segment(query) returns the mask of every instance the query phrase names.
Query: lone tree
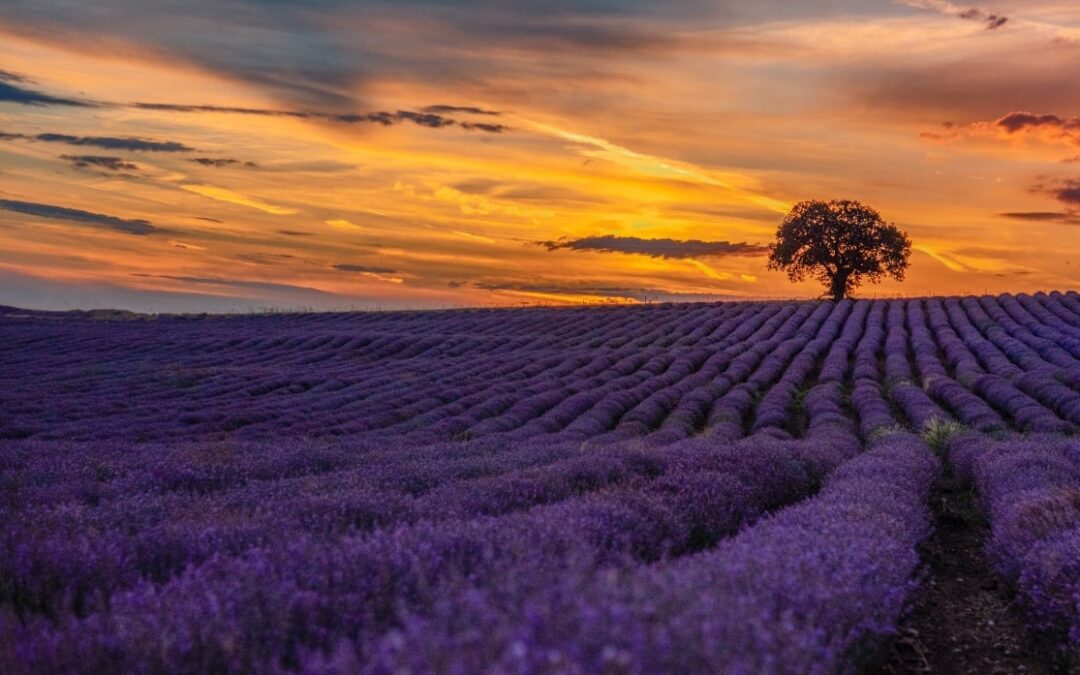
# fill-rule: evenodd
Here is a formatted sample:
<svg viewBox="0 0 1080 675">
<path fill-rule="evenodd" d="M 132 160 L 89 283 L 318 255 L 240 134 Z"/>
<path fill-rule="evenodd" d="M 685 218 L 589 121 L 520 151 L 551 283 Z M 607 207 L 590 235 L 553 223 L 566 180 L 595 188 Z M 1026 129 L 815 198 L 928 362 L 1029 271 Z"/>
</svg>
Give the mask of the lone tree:
<svg viewBox="0 0 1080 675">
<path fill-rule="evenodd" d="M 832 298 L 837 301 L 849 296 L 865 280 L 877 284 L 886 274 L 903 281 L 911 250 L 911 242 L 906 233 L 891 224 L 887 224 L 876 211 L 856 201 L 834 200 L 829 202 L 817 201 L 804 201 L 795 205 L 778 228 L 776 242 L 769 246 L 769 269 L 786 271 L 790 280 L 797 282 L 812 277 L 826 285 Z"/>
</svg>

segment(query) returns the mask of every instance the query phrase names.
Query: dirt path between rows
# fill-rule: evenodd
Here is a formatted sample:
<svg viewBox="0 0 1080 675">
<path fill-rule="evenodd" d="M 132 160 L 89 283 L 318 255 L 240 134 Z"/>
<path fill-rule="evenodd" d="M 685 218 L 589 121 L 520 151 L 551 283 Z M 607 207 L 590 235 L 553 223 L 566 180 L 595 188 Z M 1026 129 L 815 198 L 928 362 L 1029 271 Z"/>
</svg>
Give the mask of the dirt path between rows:
<svg viewBox="0 0 1080 675">
<path fill-rule="evenodd" d="M 1080 663 L 1069 667 L 1057 656 L 1053 647 L 1030 635 L 1012 604 L 1008 590 L 1002 587 L 985 559 L 982 546 L 988 533 L 970 491 L 949 473 L 932 496 L 935 532 L 921 549 L 927 575 L 916 599 L 912 613 L 902 625 L 900 636 L 886 655 L 884 664 L 871 668 L 869 672 L 896 675 L 909 673 L 943 675 L 991 675 L 1021 673 L 1032 675 L 1053 675 L 1080 672 Z"/>
</svg>

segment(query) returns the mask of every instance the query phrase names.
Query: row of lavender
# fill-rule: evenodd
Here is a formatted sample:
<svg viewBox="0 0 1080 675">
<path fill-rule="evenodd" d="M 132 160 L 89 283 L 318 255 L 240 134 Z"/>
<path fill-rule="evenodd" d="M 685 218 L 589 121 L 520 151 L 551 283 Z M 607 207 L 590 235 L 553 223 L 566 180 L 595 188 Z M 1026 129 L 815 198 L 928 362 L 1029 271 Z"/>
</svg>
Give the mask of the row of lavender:
<svg viewBox="0 0 1080 675">
<path fill-rule="evenodd" d="M 2 615 L 0 654 L 9 672 L 173 672 L 299 670 L 310 672 L 464 672 L 518 670 L 673 672 L 704 669 L 735 672 L 841 671 L 860 663 L 895 625 L 911 588 L 916 543 L 926 534 L 925 496 L 937 472 L 936 460 L 920 441 L 902 434 L 892 434 L 861 455 L 855 437 L 838 434 L 811 442 L 758 439 L 724 447 L 702 440 L 636 452 L 615 447 L 547 469 L 506 472 L 504 488 L 537 489 L 556 501 L 518 511 L 510 492 L 493 490 L 495 482 L 460 483 L 440 496 L 456 513 L 360 534 L 324 537 L 304 522 L 292 531 L 288 519 L 296 501 L 275 513 L 272 536 L 243 551 L 219 550 L 161 582 L 144 575 L 123 588 L 124 555 L 83 583 L 79 604 L 67 605 L 72 589 L 58 597 L 49 584 L 64 585 L 89 562 L 84 550 L 70 548 L 85 525 L 55 542 L 53 576 L 27 587 L 47 559 L 27 560 L 26 553 L 41 522 L 29 522 L 7 549 L 25 567 L 7 570 L 9 601 L 20 610 Z M 174 551 L 175 539 L 141 540 L 137 551 Z M 816 496 L 752 525 L 764 513 L 812 494 L 823 479 L 826 487 Z M 62 602 L 49 608 L 26 602 L 35 592 Z M 133 504 L 115 504 L 114 518 L 139 515 Z M 229 490 L 228 502 L 254 506 L 251 497 Z M 331 511 L 338 495 L 332 495 L 314 510 Z M 136 523 L 127 523 L 129 537 L 147 532 Z M 264 504 L 285 494 L 254 494 Z M 490 516 L 502 496 L 504 516 Z M 73 509 L 70 499 L 58 511 Z"/>
<path fill-rule="evenodd" d="M 489 312 L 311 316 L 312 328 L 305 333 L 300 318 L 161 319 L 142 322 L 80 322 L 73 331 L 68 320 L 0 318 L 5 368 L 27 391 L 0 390 L 0 437 L 150 440 L 236 437 L 258 439 L 275 435 L 404 438 L 417 444 L 494 435 L 529 438 L 538 433 L 619 439 L 648 435 L 665 426 L 662 440 L 714 432 L 729 438 L 767 427 L 782 428 L 775 416 L 804 401 L 801 381 L 813 376 L 849 306 L 811 312 L 809 304 L 731 304 L 712 306 L 505 312 L 501 322 Z M 933 418 L 956 419 L 973 429 L 1060 432 L 1080 424 L 1080 306 L 1074 294 L 861 303 L 866 331 L 884 331 L 884 344 L 863 345 L 885 359 L 876 369 L 868 361 L 856 379 L 885 386 L 884 395 L 920 425 Z M 755 420 L 757 403 L 772 380 L 748 381 L 762 359 L 784 363 L 800 354 L 793 372 L 785 373 L 787 394 L 776 394 Z M 797 424 L 786 431 L 797 436 L 806 431 Z M 47 396 L 50 406 L 34 405 Z"/>
<path fill-rule="evenodd" d="M 969 433 L 956 436 L 949 441 L 949 459 L 955 472 L 975 488 L 990 525 L 990 536 L 985 549 L 995 570 L 1014 591 L 1033 628 L 1058 641 L 1068 657 L 1075 659 L 1080 652 L 1080 439 L 1046 434 L 1000 439 Z"/>
</svg>

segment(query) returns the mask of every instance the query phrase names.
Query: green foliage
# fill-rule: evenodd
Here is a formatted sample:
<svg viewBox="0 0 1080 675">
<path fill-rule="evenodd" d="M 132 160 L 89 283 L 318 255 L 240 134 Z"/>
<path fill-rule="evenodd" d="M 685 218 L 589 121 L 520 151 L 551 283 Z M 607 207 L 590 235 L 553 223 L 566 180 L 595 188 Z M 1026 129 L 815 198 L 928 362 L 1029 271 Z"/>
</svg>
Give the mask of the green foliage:
<svg viewBox="0 0 1080 675">
<path fill-rule="evenodd" d="M 940 454 L 945 452 L 949 439 L 953 436 L 966 430 L 964 425 L 956 421 L 948 421 L 935 418 L 924 425 L 922 431 L 922 438 L 934 451 Z"/>
<path fill-rule="evenodd" d="M 898 433 L 903 433 L 909 431 L 904 426 L 896 424 L 898 425 L 883 426 L 873 429 L 869 434 L 867 440 L 870 444 L 875 443 L 888 436 Z"/>
</svg>

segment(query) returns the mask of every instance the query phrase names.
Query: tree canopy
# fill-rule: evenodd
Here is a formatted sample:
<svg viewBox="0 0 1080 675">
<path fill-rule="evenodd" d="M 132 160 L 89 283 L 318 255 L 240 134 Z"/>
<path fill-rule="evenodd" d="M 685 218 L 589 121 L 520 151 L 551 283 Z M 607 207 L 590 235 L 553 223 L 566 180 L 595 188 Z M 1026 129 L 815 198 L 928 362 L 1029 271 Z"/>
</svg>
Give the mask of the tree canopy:
<svg viewBox="0 0 1080 675">
<path fill-rule="evenodd" d="M 886 223 L 875 210 L 856 201 L 846 200 L 804 201 L 794 206 L 777 229 L 776 241 L 769 246 L 769 269 L 786 271 L 790 280 L 797 282 L 811 277 L 823 283 L 834 300 L 846 298 L 865 281 L 878 284 L 886 275 L 902 281 L 909 263 L 911 242 L 906 233 L 891 224 Z"/>
</svg>

